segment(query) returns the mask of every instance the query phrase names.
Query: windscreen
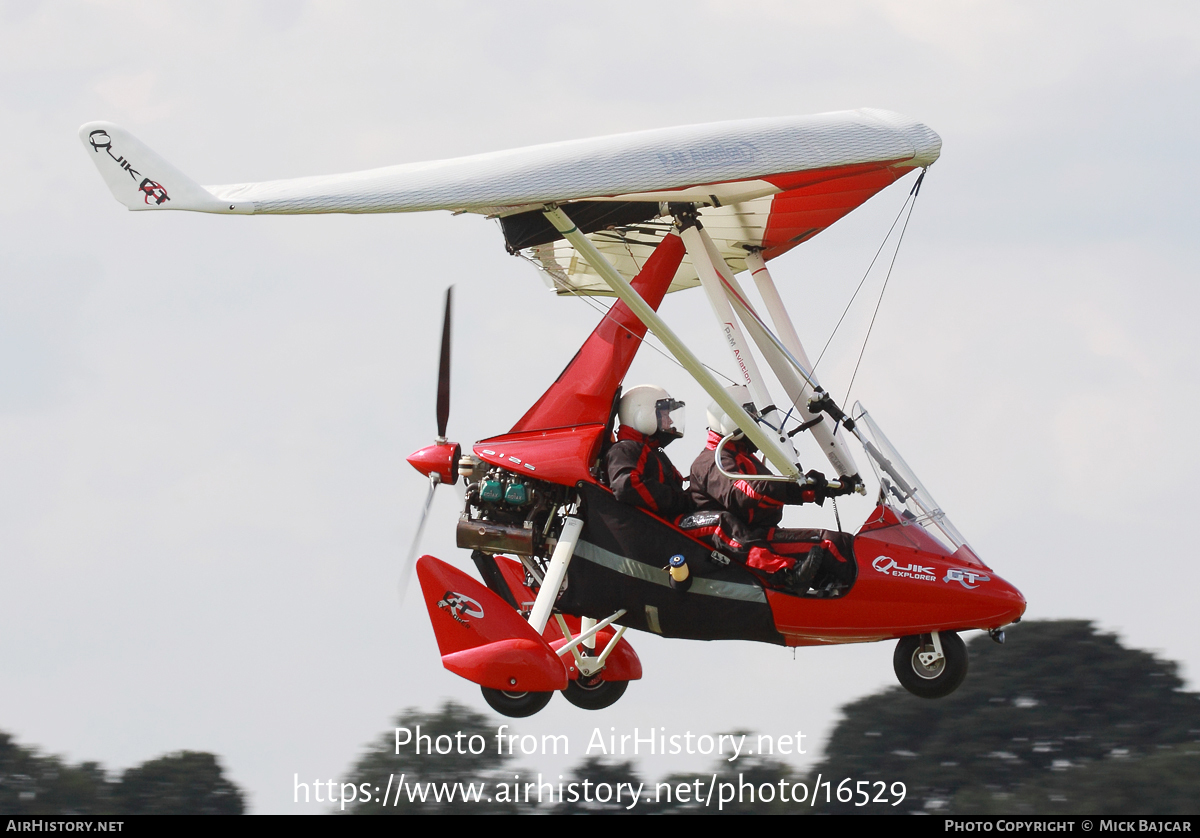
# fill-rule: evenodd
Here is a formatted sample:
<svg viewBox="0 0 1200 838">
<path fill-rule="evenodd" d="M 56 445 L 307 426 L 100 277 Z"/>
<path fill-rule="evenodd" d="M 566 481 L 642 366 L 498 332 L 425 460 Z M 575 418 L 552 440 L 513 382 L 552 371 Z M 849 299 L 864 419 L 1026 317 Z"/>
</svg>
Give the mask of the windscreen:
<svg viewBox="0 0 1200 838">
<path fill-rule="evenodd" d="M 968 562 L 982 564 L 962 536 L 871 417 L 861 403 L 856 402 L 852 415 L 864 440 L 864 447 L 881 487 L 882 501 L 895 509 L 905 525 L 918 525 L 950 552 Z"/>
</svg>

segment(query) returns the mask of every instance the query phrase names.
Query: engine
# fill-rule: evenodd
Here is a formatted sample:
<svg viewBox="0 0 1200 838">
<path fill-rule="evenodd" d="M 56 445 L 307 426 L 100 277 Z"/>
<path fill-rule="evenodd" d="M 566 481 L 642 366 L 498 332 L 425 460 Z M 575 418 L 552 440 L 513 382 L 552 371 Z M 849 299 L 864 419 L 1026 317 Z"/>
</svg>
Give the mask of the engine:
<svg viewBox="0 0 1200 838">
<path fill-rule="evenodd" d="M 471 455 L 460 461 L 459 473 L 467 482 L 465 505 L 457 527 L 457 546 L 489 555 L 504 554 L 519 558 L 535 584 L 539 584 L 562 527 L 562 518 L 576 503 L 575 493 L 571 488 L 532 479 L 525 475 L 484 463 Z"/>
</svg>

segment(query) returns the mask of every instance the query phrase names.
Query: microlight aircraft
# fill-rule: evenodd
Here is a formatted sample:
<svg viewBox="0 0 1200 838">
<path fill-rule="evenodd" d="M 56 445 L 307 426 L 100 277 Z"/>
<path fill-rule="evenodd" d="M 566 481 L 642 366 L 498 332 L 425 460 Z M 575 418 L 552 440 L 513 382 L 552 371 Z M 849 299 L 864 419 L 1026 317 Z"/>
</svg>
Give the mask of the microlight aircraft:
<svg viewBox="0 0 1200 838">
<path fill-rule="evenodd" d="M 899 178 L 936 162 L 942 141 L 929 127 L 896 113 L 864 109 L 813 116 L 744 120 L 624 134 L 346 174 L 219 186 L 200 186 L 117 125 L 97 121 L 81 127 L 79 137 L 116 199 L 133 211 L 186 210 L 233 215 L 449 211 L 498 217 L 508 252 L 534 260 L 559 294 L 615 296 L 617 300 L 556 381 L 507 433 L 477 442 L 468 453 L 448 438 L 450 297 L 443 325 L 435 442 L 408 459 L 431 483 L 412 552 L 402 572 L 404 590 L 435 487 L 463 479 L 467 487 L 456 543 L 470 552 L 482 581 L 428 554 L 414 564 L 445 668 L 481 686 L 488 704 L 510 717 L 536 714 L 558 690 L 576 706 L 594 710 L 612 705 L 643 669 L 624 633 L 630 628 L 674 638 L 751 640 L 793 647 L 898 639 L 893 661 L 900 684 L 919 697 L 940 698 L 956 689 L 967 674 L 967 655 L 958 631 L 983 630 L 1002 643 L 1004 627 L 1022 618 L 1023 596 L 981 561 L 859 403 L 847 414 L 820 384 L 767 265 L 770 261 L 808 240 Z M 848 439 L 858 442 L 879 486 L 877 506 L 855 533 L 812 529 L 812 539 L 832 545 L 843 563 L 833 583 L 803 593 L 780 589 L 694 533 L 614 498 L 603 472 L 623 379 L 649 329 L 778 472 L 759 478 L 866 491 Z M 666 293 L 702 286 L 750 403 L 737 401 L 656 312 Z M 805 477 L 793 443 L 798 432 L 810 433 L 836 478 Z M 759 290 L 763 311 L 756 310 L 736 276 L 748 272 Z M 753 350 L 765 360 L 786 398 L 773 398 Z"/>
</svg>

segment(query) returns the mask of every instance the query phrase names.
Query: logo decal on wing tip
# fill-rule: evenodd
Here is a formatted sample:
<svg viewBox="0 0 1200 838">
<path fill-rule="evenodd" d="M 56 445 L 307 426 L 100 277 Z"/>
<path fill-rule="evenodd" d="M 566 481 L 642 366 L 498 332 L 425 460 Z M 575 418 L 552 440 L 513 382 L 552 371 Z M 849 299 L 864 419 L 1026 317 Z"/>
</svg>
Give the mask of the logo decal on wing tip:
<svg viewBox="0 0 1200 838">
<path fill-rule="evenodd" d="M 98 152 L 102 149 L 107 149 L 111 148 L 111 139 L 107 132 L 103 129 L 96 129 L 89 133 L 89 142 L 92 146 L 94 151 Z"/>
<path fill-rule="evenodd" d="M 461 615 L 477 618 L 484 618 L 484 612 L 481 605 L 474 599 L 462 594 L 448 590 L 436 606 L 446 611 L 456 621 L 463 625 L 470 624 Z"/>
<path fill-rule="evenodd" d="M 977 587 L 977 583 L 990 581 L 990 577 L 986 575 L 972 571 L 956 568 L 949 568 L 942 582 L 948 583 L 954 581 L 958 581 L 964 588 L 973 589 Z"/>
<path fill-rule="evenodd" d="M 122 155 L 113 154 L 112 139 L 105 129 L 97 129 L 90 132 L 88 136 L 88 142 L 97 154 L 103 149 L 114 162 L 136 182 L 138 178 L 142 176 L 140 171 L 134 168 L 132 163 Z M 167 190 L 160 184 L 147 177 L 142 179 L 138 186 L 138 190 L 144 194 L 144 200 L 147 205 L 161 205 L 170 199 Z"/>
<path fill-rule="evenodd" d="M 170 200 L 169 196 L 166 190 L 162 185 L 145 177 L 139 186 L 140 191 L 144 193 L 144 200 L 147 205 L 151 204 L 152 198 L 155 205 L 160 205 L 166 201 Z"/>
</svg>

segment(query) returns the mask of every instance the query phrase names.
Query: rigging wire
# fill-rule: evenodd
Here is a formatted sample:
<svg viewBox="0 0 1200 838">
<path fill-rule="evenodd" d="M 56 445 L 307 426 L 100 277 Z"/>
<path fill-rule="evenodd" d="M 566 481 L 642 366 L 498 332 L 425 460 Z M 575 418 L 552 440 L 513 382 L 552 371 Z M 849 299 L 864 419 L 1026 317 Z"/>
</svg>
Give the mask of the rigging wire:
<svg viewBox="0 0 1200 838">
<path fill-rule="evenodd" d="M 852 375 L 842 407 L 843 411 L 849 403 L 851 391 L 878 313 L 904 237 L 925 173 L 924 169 L 910 192 L 911 204 L 907 200 L 908 212 L 898 238 L 896 246 L 869 325 Z"/>
<path fill-rule="evenodd" d="M 848 387 L 843 407 L 848 404 L 850 395 L 888 284 L 927 169 L 923 168 L 868 266 L 814 364 L 810 372 L 814 374 L 873 268 L 900 220 L 901 216 L 905 217 L 883 284 Z M 611 307 L 605 308 L 588 299 L 591 295 L 587 295 L 551 273 L 538 261 L 523 252 L 517 252 L 519 256 L 547 275 L 562 292 L 578 298 L 595 310 L 602 313 L 605 320 L 611 316 Z M 653 333 L 648 331 L 641 340 L 656 352 L 682 369 L 684 368 L 680 362 L 649 339 Z M 637 268 L 637 260 L 630 246 L 630 239 L 618 231 L 609 231 L 617 233 L 616 239 L 624 246 L 633 264 Z M 707 365 L 702 363 L 705 368 L 731 384 L 735 383 L 731 378 Z M 630 328 L 617 324 L 632 336 L 638 337 Z"/>
<path fill-rule="evenodd" d="M 816 370 L 843 322 L 862 287 L 891 236 L 902 215 L 909 206 L 910 201 L 915 205 L 915 198 L 927 169 L 923 169 L 914 186 L 905 200 L 873 257 L 834 328 L 813 365 L 811 372 L 815 374 Z"/>
</svg>

